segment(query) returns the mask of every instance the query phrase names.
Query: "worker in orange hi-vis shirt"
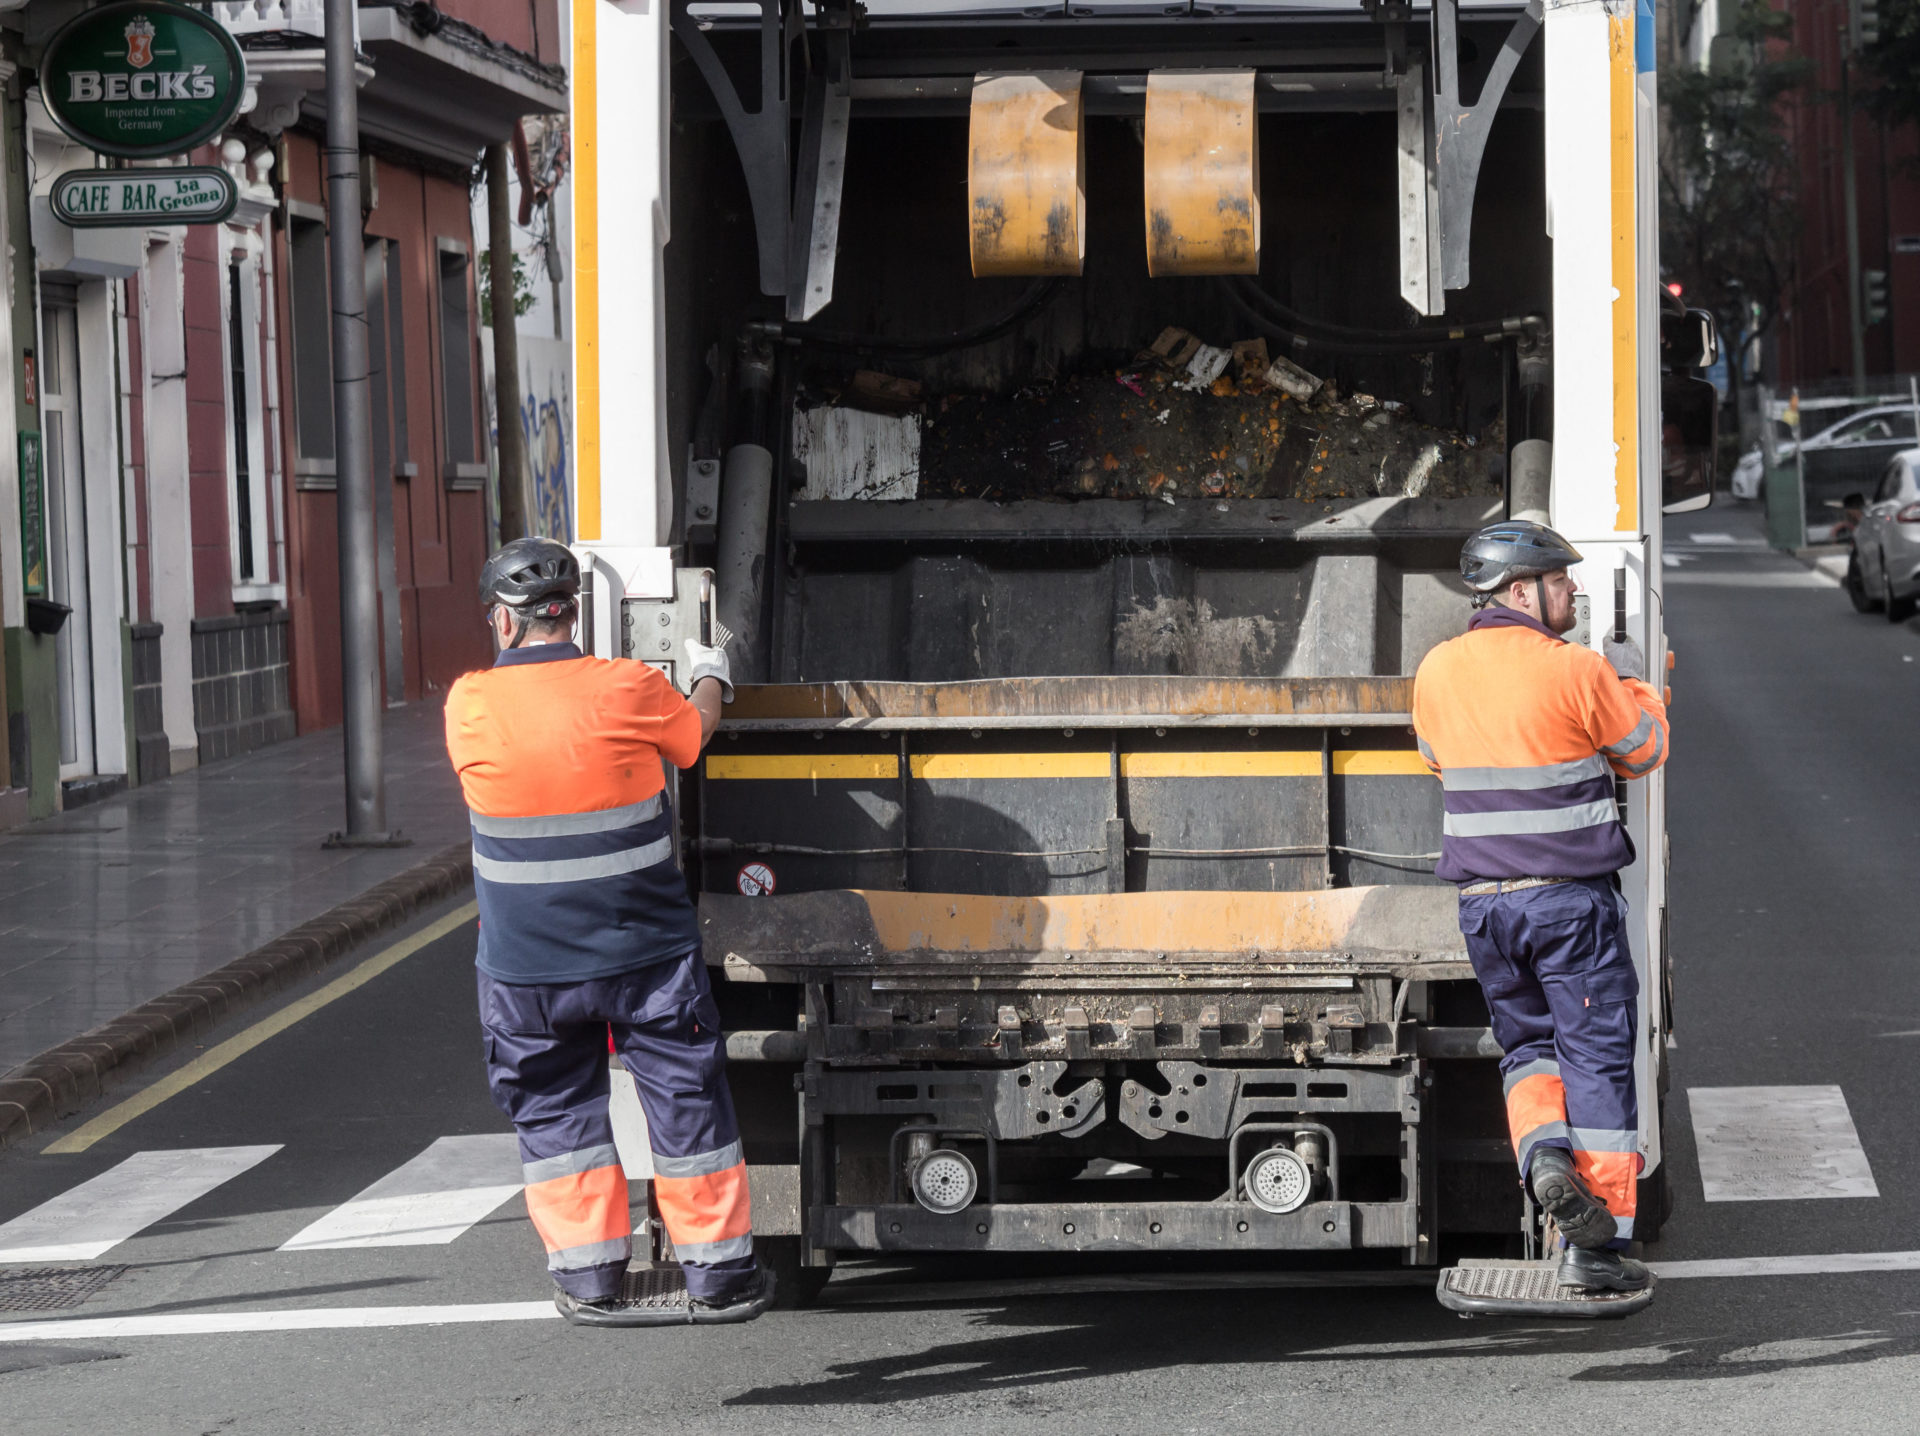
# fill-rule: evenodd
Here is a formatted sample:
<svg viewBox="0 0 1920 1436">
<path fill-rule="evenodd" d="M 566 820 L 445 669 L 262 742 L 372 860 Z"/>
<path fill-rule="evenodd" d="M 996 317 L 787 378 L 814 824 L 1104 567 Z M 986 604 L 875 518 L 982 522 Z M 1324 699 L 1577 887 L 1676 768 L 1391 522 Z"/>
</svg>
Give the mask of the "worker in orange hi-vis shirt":
<svg viewBox="0 0 1920 1436">
<path fill-rule="evenodd" d="M 664 803 L 662 759 L 691 768 L 710 739 L 731 692 L 725 651 L 688 642 L 691 701 L 643 662 L 587 658 L 571 641 L 581 583 L 574 554 L 550 539 L 520 539 L 491 556 L 481 575 L 481 597 L 500 648 L 494 667 L 456 680 L 445 707 L 448 748 L 470 808 L 475 886 L 481 920 L 478 985 L 490 1089 L 518 1131 L 528 1212 L 546 1247 L 560 1313 L 576 1325 L 619 1326 L 738 1322 L 756 1317 L 773 1299 L 773 1275 L 755 1261 L 746 1168 L 725 1073 L 723 1040 L 686 884 L 673 859 L 673 816 Z M 681 1281 L 656 1271 L 630 1281 L 631 1231 L 626 1180 L 609 1119 L 608 1037 L 637 1086 L 647 1121 L 657 1203 L 681 1265 Z"/>
<path fill-rule="evenodd" d="M 1466 633 L 1433 648 L 1416 674 L 1412 714 L 1422 756 L 1443 782 L 1445 814 L 1439 875 L 1460 885 L 1460 923 L 1500 1046 L 1510 1129 L 1522 1177 L 1567 1242 L 1557 1275 L 1566 1287 L 1639 1291 L 1651 1281 L 1646 1267 L 1619 1252 L 1632 1238 L 1640 1158 L 1634 1072 L 1638 981 L 1628 945 L 1617 874 L 1636 854 L 1615 802 L 1614 778 L 1641 778 L 1666 761 L 1668 731 L 1663 699 L 1647 682 L 1637 644 L 1608 641 L 1606 656 L 1562 638 L 1574 625 L 1575 584 L 1567 569 L 1582 558 L 1562 536 L 1539 524 L 1511 520 L 1485 528 L 1465 544 L 1460 565 L 1477 607 Z"/>
</svg>

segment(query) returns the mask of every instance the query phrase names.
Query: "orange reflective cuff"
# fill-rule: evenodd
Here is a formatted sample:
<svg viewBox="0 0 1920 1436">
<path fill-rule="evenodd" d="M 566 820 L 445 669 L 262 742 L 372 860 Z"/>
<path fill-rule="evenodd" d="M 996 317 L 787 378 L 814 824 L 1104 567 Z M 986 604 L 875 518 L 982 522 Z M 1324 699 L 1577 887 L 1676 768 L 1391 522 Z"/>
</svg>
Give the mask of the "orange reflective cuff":
<svg viewBox="0 0 1920 1436">
<path fill-rule="evenodd" d="M 524 1190 L 528 1214 L 549 1253 L 628 1237 L 631 1231 L 626 1180 L 622 1166 L 610 1165 L 527 1185 Z"/>
<path fill-rule="evenodd" d="M 719 1172 L 695 1177 L 654 1177 L 654 1198 L 675 1247 L 705 1244 L 750 1235 L 752 1230 L 747 1169 L 744 1161 Z"/>
<path fill-rule="evenodd" d="M 1638 1153 L 1622 1152 L 1591 1152 L 1575 1149 L 1572 1154 L 1574 1169 L 1596 1198 L 1603 1202 L 1615 1217 L 1630 1217 L 1635 1214 L 1637 1202 L 1637 1178 L 1644 1161 Z"/>
<path fill-rule="evenodd" d="M 1516 1154 L 1520 1153 L 1526 1138 L 1541 1127 L 1556 1123 L 1564 1125 L 1566 1121 L 1565 1089 L 1561 1077 L 1552 1073 L 1535 1073 L 1519 1080 L 1507 1094 L 1506 1100 L 1510 1132 Z"/>
</svg>

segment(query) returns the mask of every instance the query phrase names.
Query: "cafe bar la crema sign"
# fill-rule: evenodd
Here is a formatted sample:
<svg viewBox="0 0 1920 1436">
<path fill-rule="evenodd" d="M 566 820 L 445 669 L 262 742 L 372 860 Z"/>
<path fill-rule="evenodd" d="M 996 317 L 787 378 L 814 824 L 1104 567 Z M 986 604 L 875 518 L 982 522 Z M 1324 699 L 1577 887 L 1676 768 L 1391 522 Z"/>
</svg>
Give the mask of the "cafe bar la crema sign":
<svg viewBox="0 0 1920 1436">
<path fill-rule="evenodd" d="M 40 67 L 41 94 L 49 114 L 67 135 L 100 153 L 125 158 L 155 158 L 180 154 L 216 136 L 237 112 L 246 85 L 243 54 L 225 27 L 204 13 L 167 0 L 118 0 L 83 12 L 51 37 Z"/>
<path fill-rule="evenodd" d="M 237 205 L 238 187 L 230 174 L 214 167 L 72 170 L 59 176 L 51 187 L 50 200 L 53 213 L 62 222 L 73 227 L 141 227 L 152 225 L 217 223 L 231 215 Z"/>
</svg>

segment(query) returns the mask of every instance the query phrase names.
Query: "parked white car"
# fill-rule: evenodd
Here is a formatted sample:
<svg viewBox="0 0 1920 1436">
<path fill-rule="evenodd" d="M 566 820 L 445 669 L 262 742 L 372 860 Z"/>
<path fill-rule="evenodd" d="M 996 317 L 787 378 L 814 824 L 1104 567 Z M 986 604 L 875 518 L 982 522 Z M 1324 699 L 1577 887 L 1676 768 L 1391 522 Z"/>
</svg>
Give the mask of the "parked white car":
<svg viewBox="0 0 1920 1436">
<path fill-rule="evenodd" d="M 1915 439 L 1914 412 L 1909 404 L 1877 406 L 1851 414 L 1826 426 L 1805 441 L 1809 454 Z M 1764 479 L 1763 451 L 1758 446 L 1743 453 L 1730 475 L 1730 491 L 1735 500 L 1759 500 Z M 1775 449 L 1781 461 L 1794 459 L 1800 443 L 1790 438 L 1776 438 Z"/>
<path fill-rule="evenodd" d="M 1862 513 L 1855 527 L 1846 580 L 1847 594 L 1858 612 L 1882 612 L 1890 622 L 1902 622 L 1920 608 L 1920 449 L 1909 449 L 1895 455 L 1887 465 L 1871 498 L 1850 494 L 1846 508 L 1860 507 Z"/>
</svg>

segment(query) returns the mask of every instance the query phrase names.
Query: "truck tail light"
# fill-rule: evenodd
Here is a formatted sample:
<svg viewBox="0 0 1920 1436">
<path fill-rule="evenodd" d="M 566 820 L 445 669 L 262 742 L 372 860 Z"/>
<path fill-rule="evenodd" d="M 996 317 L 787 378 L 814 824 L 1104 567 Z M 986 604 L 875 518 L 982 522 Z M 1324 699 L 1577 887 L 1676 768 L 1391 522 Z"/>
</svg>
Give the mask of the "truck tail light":
<svg viewBox="0 0 1920 1436">
<path fill-rule="evenodd" d="M 1905 524 L 1920 523 L 1920 503 L 1911 503 L 1899 509 L 1895 515 L 1896 521 Z"/>
</svg>

